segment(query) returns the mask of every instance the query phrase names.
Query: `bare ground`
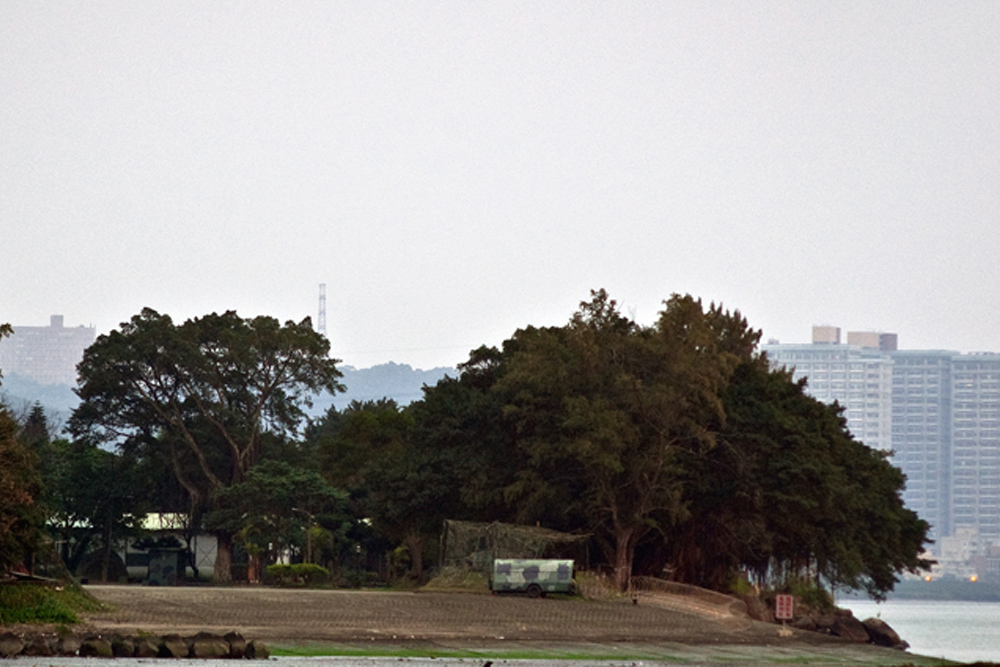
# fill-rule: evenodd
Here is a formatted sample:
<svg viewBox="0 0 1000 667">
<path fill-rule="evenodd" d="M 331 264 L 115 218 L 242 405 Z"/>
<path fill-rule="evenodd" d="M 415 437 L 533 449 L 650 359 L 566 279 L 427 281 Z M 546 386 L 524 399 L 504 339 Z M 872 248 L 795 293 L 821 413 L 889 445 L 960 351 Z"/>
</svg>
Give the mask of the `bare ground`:
<svg viewBox="0 0 1000 667">
<path fill-rule="evenodd" d="M 113 608 L 107 612 L 87 614 L 87 623 L 104 628 L 132 628 L 154 632 L 232 629 L 272 642 L 463 638 L 473 640 L 515 639 L 564 641 L 584 637 L 601 641 L 630 641 L 652 639 L 664 641 L 711 642 L 723 637 L 736 642 L 750 641 L 764 633 L 745 617 L 694 610 L 687 613 L 649 604 L 632 605 L 629 600 L 609 602 L 454 593 L 274 589 L 255 587 L 193 587 L 89 586 L 88 590 Z M 764 626 L 767 633 L 776 634 L 776 626 Z"/>
<path fill-rule="evenodd" d="M 277 589 L 257 587 L 191 587 L 87 586 L 87 590 L 111 607 L 106 611 L 85 614 L 85 626 L 96 631 L 194 634 L 199 631 L 240 631 L 245 637 L 281 646 L 316 644 L 483 649 L 528 650 L 555 653 L 636 650 L 663 658 L 703 664 L 705 655 L 723 655 L 725 661 L 771 663 L 788 661 L 833 664 L 930 664 L 918 656 L 872 646 L 851 644 L 836 637 L 797 631 L 787 637 L 779 636 L 779 626 L 751 621 L 745 616 L 709 609 L 667 596 L 656 599 L 597 601 L 573 599 L 531 599 L 523 597 L 441 592 L 385 592 Z"/>
</svg>

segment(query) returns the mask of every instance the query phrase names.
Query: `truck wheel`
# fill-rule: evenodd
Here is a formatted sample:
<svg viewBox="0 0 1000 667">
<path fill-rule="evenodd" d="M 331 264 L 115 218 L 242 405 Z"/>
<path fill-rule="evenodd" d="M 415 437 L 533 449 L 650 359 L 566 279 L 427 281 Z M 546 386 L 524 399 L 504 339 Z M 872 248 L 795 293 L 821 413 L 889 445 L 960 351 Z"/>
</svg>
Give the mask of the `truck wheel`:
<svg viewBox="0 0 1000 667">
<path fill-rule="evenodd" d="M 537 598 L 542 596 L 542 590 L 540 586 L 536 584 L 530 584 L 526 590 L 527 594 L 530 598 Z"/>
</svg>

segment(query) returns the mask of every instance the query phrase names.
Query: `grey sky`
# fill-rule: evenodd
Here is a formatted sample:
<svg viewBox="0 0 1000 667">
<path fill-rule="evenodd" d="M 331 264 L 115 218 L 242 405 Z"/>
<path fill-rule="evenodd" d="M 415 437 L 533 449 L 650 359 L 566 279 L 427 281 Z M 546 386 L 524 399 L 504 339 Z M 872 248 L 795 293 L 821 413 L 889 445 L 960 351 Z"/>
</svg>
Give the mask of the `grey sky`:
<svg viewBox="0 0 1000 667">
<path fill-rule="evenodd" d="M 318 283 L 327 283 L 328 330 L 335 356 L 360 368 L 391 360 L 423 368 L 460 363 L 479 344 L 497 344 L 524 325 L 564 324 L 592 288 L 604 287 L 639 321 L 650 324 L 671 292 L 685 292 L 741 310 L 768 337 L 806 343 L 812 323 L 898 332 L 902 347 L 1000 351 L 1000 2 L 331 2 L 74 2 L 2 0 L 0 12 L 0 322 L 45 326 L 51 313 L 106 332 L 148 305 L 179 320 L 226 309 L 293 320 L 316 315 Z"/>
</svg>

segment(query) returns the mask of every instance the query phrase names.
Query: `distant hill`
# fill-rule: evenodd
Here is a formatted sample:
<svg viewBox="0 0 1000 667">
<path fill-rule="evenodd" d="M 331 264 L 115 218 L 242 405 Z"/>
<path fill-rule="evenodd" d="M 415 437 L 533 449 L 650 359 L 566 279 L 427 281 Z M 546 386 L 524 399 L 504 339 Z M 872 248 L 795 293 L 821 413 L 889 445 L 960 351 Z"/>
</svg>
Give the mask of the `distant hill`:
<svg viewBox="0 0 1000 667">
<path fill-rule="evenodd" d="M 0 402 L 6 405 L 17 414 L 28 411 L 37 402 L 43 406 L 49 423 L 57 426 L 65 424 L 74 408 L 79 404 L 79 399 L 69 385 L 42 385 L 24 376 L 5 372 L 0 380 Z"/>
<path fill-rule="evenodd" d="M 307 411 L 312 417 L 324 414 L 332 404 L 341 410 L 354 400 L 362 401 L 389 398 L 404 406 L 423 397 L 422 390 L 424 385 L 432 386 L 446 376 L 457 377 L 458 373 L 455 368 L 443 367 L 426 370 L 414 369 L 409 365 L 390 362 L 361 370 L 351 366 L 340 367 L 344 375 L 341 380 L 348 392 L 332 396 L 325 394 L 315 399 L 313 408 Z M 51 424 L 64 424 L 80 401 L 69 385 L 41 385 L 27 378 L 11 373 L 5 373 L 0 383 L 0 400 L 16 412 L 27 410 L 36 402 L 42 403 Z"/>
<path fill-rule="evenodd" d="M 352 366 L 344 366 L 340 368 L 344 376 L 341 380 L 347 391 L 333 396 L 325 394 L 315 399 L 313 408 L 309 411 L 310 415 L 317 416 L 324 414 L 332 404 L 340 411 L 355 400 L 360 401 L 377 400 L 383 398 L 393 399 L 400 405 L 406 405 L 423 397 L 422 387 L 434 385 L 446 376 L 457 377 L 458 373 L 456 369 L 448 367 L 440 367 L 429 370 L 414 369 L 407 364 L 390 362 L 363 369 L 358 369 Z"/>
</svg>

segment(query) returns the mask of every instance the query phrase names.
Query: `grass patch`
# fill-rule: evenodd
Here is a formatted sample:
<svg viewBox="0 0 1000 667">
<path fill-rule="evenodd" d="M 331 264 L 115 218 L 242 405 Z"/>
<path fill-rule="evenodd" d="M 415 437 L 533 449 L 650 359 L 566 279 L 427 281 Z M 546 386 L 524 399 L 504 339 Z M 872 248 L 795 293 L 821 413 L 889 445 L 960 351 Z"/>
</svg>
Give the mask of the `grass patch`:
<svg viewBox="0 0 1000 667">
<path fill-rule="evenodd" d="M 75 624 L 79 622 L 78 612 L 98 610 L 102 608 L 102 604 L 78 587 L 67 587 L 60 590 L 44 585 L 16 583 L 0 585 L 0 625 L 31 623 Z"/>
</svg>

